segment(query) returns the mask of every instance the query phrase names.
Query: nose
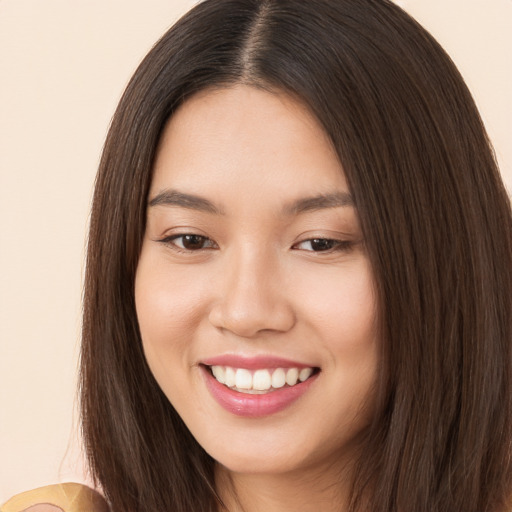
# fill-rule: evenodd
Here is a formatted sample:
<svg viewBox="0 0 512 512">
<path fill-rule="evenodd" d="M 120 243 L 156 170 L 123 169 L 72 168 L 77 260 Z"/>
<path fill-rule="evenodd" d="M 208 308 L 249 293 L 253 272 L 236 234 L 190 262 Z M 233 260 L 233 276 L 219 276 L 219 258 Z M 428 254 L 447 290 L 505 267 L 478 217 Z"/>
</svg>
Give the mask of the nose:
<svg viewBox="0 0 512 512">
<path fill-rule="evenodd" d="M 286 332 L 292 328 L 296 320 L 294 310 L 287 292 L 284 274 L 275 258 L 253 251 L 247 251 L 250 253 L 236 255 L 232 258 L 227 258 L 223 265 L 218 296 L 209 313 L 209 320 L 211 324 L 220 329 L 229 331 L 241 337 L 248 338 L 253 338 L 264 332 Z"/>
</svg>

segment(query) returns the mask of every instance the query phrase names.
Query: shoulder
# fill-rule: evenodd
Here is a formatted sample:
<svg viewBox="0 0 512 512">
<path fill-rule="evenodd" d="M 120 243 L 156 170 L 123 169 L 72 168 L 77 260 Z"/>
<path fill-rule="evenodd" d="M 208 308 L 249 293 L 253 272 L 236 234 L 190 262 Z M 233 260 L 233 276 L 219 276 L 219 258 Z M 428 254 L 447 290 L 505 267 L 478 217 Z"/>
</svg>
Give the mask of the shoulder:
<svg viewBox="0 0 512 512">
<path fill-rule="evenodd" d="M 104 498 L 97 492 L 87 486 L 75 483 L 64 483 L 39 488 L 24 492 L 15 496 L 5 503 L 0 506 L 0 512 L 108 512 L 109 508 Z"/>
</svg>

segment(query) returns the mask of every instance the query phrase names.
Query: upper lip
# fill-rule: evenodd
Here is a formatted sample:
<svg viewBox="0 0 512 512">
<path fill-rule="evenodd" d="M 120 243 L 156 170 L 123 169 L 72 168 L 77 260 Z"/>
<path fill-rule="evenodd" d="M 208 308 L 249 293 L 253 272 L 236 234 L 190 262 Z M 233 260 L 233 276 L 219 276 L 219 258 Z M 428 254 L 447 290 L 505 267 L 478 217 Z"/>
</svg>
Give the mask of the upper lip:
<svg viewBox="0 0 512 512">
<path fill-rule="evenodd" d="M 227 366 L 235 368 L 254 369 L 292 368 L 312 368 L 316 367 L 313 365 L 279 357 L 268 355 L 248 356 L 232 354 L 226 354 L 209 358 L 201 361 L 201 364 L 208 366 Z"/>
</svg>

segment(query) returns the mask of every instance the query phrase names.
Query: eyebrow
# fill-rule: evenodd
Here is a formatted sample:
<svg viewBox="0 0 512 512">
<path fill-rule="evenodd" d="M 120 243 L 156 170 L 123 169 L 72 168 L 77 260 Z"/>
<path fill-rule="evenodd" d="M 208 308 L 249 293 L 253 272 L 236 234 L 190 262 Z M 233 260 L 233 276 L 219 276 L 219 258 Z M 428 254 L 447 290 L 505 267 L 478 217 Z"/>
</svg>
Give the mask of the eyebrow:
<svg viewBox="0 0 512 512">
<path fill-rule="evenodd" d="M 213 214 L 221 214 L 225 213 L 212 202 L 202 197 L 168 189 L 161 192 L 148 202 L 150 207 L 161 205 L 168 206 L 176 206 L 200 211 Z"/>
<path fill-rule="evenodd" d="M 351 195 L 347 192 L 337 192 L 329 194 L 321 194 L 314 196 L 302 198 L 292 202 L 284 207 L 284 211 L 285 215 L 295 215 L 325 209 L 340 207 L 354 206 L 354 201 Z M 177 191 L 178 190 L 166 189 L 158 194 L 149 201 L 149 206 L 152 207 L 161 205 L 166 206 L 176 206 L 184 208 L 196 210 L 212 214 L 223 215 L 225 212 L 209 200 L 202 197 Z"/>
<path fill-rule="evenodd" d="M 302 198 L 286 206 L 284 210 L 287 215 L 294 215 L 319 210 L 339 207 L 356 206 L 352 197 L 348 192 L 335 192 L 337 193 L 326 194 L 322 194 L 310 197 Z"/>
</svg>

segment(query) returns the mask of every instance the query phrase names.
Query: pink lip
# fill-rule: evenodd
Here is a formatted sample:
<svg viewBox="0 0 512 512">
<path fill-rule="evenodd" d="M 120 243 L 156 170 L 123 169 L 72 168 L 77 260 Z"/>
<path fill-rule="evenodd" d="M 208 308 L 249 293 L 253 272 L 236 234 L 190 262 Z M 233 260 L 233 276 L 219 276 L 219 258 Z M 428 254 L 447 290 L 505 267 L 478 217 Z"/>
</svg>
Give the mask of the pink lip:
<svg viewBox="0 0 512 512">
<path fill-rule="evenodd" d="M 205 366 L 201 366 L 203 376 L 208 390 L 219 405 L 232 414 L 249 418 L 254 418 L 266 416 L 279 412 L 290 406 L 303 395 L 306 393 L 318 376 L 318 374 L 314 375 L 305 381 L 290 387 L 285 387 L 263 394 L 249 394 L 235 391 L 220 383 L 212 376 L 210 372 Z M 259 368 L 269 368 L 269 366 L 259 366 Z M 239 368 L 245 366 L 239 366 L 233 365 Z"/>
<path fill-rule="evenodd" d="M 305 364 L 290 360 L 272 356 L 261 356 L 249 357 L 231 354 L 226 354 L 224 355 L 214 357 L 201 361 L 201 363 L 207 366 L 228 366 L 236 368 L 253 369 L 295 368 L 302 369 L 300 368 L 312 367 L 311 365 Z"/>
</svg>

